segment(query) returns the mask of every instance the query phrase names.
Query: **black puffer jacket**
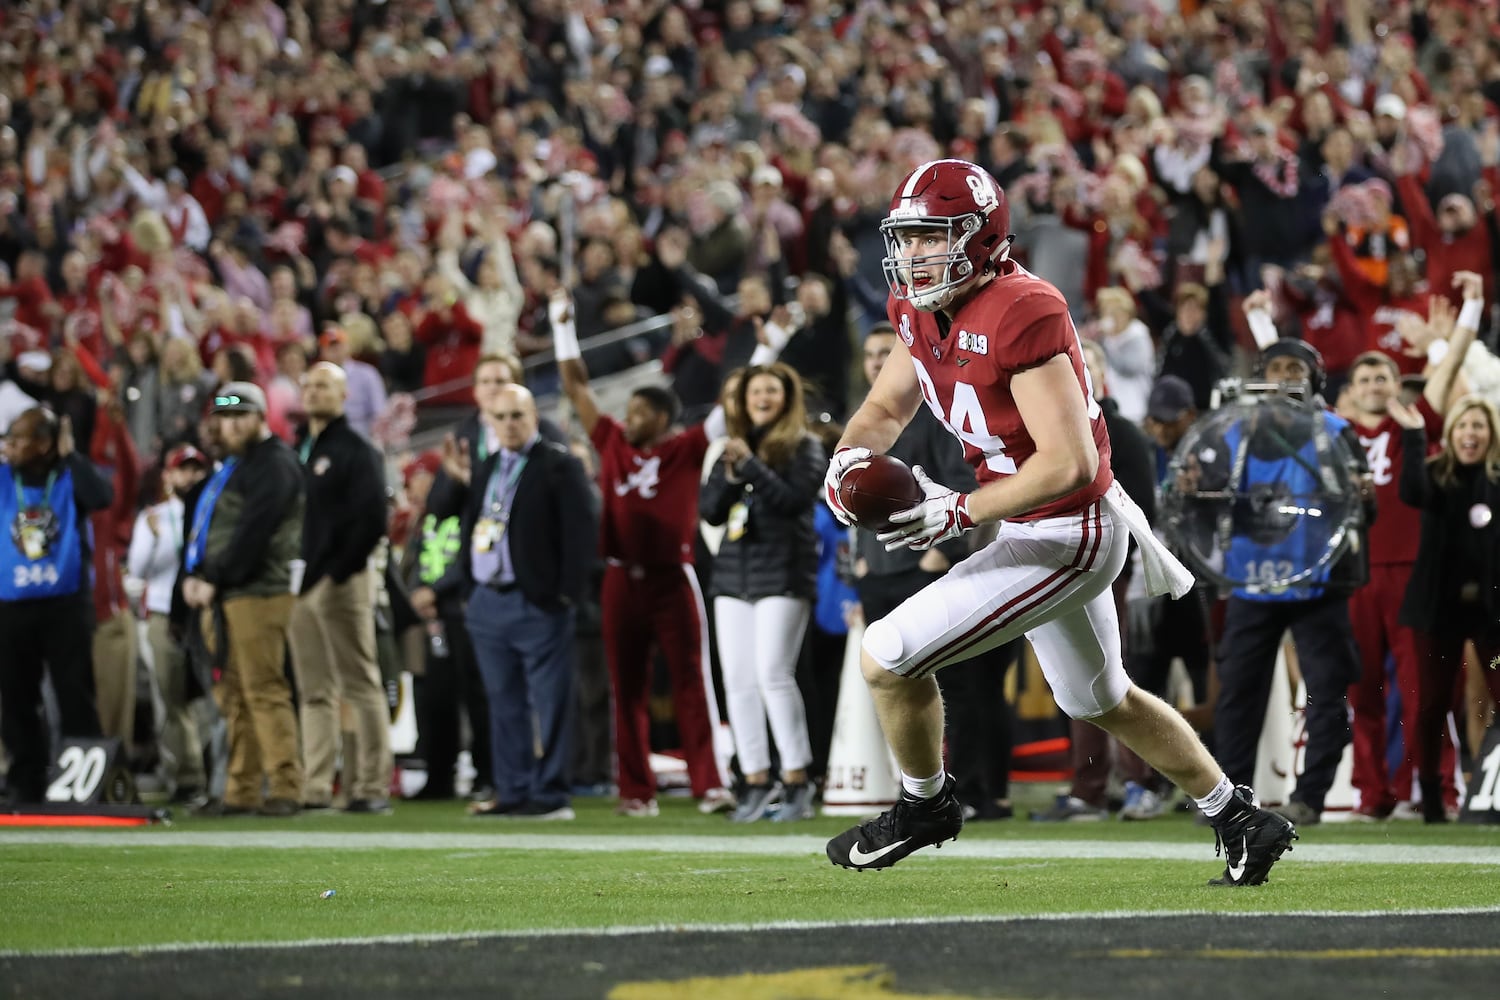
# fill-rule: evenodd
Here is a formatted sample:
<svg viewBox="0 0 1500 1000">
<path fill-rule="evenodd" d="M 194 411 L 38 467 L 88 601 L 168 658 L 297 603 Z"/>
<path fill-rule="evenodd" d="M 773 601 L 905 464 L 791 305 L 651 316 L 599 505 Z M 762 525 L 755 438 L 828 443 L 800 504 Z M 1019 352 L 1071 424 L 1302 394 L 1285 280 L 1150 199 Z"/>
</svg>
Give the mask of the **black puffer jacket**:
<svg viewBox="0 0 1500 1000">
<path fill-rule="evenodd" d="M 699 513 L 712 525 L 726 525 L 736 504 L 744 501 L 748 514 L 743 535 L 733 539 L 734 531 L 726 533 L 713 567 L 711 595 L 753 600 L 776 595 L 812 599 L 816 593 L 817 543 L 814 526 L 814 510 L 826 465 L 824 450 L 817 439 L 807 434 L 785 468 L 772 468 L 753 455 L 742 464 L 735 482 L 729 481 L 723 462 L 716 462 L 700 492 Z"/>
</svg>

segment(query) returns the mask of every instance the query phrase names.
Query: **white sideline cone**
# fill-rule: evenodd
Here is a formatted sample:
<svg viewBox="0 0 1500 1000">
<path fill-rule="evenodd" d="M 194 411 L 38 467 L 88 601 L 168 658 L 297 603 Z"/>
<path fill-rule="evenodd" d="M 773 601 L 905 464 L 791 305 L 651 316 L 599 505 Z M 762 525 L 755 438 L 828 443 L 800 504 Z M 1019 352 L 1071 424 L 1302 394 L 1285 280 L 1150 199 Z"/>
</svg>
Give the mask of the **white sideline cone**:
<svg viewBox="0 0 1500 1000">
<path fill-rule="evenodd" d="M 871 815 L 881 812 L 896 801 L 900 793 L 899 772 L 881 731 L 873 702 L 860 668 L 860 654 L 864 625 L 856 622 L 848 632 L 823 797 L 822 814 L 834 816 Z"/>
</svg>

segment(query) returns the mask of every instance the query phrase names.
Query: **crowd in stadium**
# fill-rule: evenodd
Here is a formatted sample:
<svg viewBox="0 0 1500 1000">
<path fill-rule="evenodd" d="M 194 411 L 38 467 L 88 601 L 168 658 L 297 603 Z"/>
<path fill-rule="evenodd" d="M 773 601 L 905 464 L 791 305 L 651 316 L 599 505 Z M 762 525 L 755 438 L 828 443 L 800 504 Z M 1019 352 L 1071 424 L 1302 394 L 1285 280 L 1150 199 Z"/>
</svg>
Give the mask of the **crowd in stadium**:
<svg viewBox="0 0 1500 1000">
<path fill-rule="evenodd" d="M 1237 781 L 1228 745 L 1258 737 L 1271 663 L 1286 627 L 1317 708 L 1324 777 L 1352 740 L 1357 816 L 1451 818 L 1497 693 L 1500 627 L 1500 379 L 1494 313 L 1500 149 L 1500 16 L 1492 4 L 1419 0 L 613 1 L 598 0 L 30 0 L 0 8 L 0 413 L 13 486 L 0 566 L 0 709 L 12 800 L 41 798 L 54 736 L 119 738 L 133 766 L 203 813 L 388 812 L 393 791 L 388 716 L 402 671 L 415 675 L 423 799 L 471 798 L 471 812 L 501 818 L 566 819 L 579 789 L 615 789 L 623 816 L 656 815 L 654 660 L 661 659 L 693 797 L 739 821 L 810 817 L 826 770 L 844 638 L 879 577 L 946 572 L 970 543 L 889 566 L 828 514 L 819 481 L 844 421 L 893 347 L 880 226 L 899 183 L 918 165 L 947 156 L 979 163 L 1006 191 L 1017 261 L 1064 292 L 1112 416 L 1148 508 L 1168 482 L 1174 445 L 1214 404 L 1217 381 L 1291 360 L 1350 427 L 1377 499 L 1349 575 L 1285 618 L 1208 587 L 1132 615 L 1132 673 L 1163 694 L 1174 656 L 1189 668 L 1193 717 Z M 952 673 L 950 754 L 971 816 L 1010 816 L 1003 677 L 1014 649 Z M 1097 819 L 1113 808 L 1107 746 L 1074 724 L 1076 783 L 1042 819 Z M 1126 815 L 1147 819 L 1167 808 L 1168 784 L 1119 755 Z M 655 361 L 663 374 L 616 412 L 600 412 L 598 378 Z M 1328 783 L 1314 779 L 1285 806 L 1296 823 L 1317 822 Z M 72 553 L 81 572 L 27 573 Z M 1214 717 L 1237 728 L 1216 746 Z"/>
</svg>

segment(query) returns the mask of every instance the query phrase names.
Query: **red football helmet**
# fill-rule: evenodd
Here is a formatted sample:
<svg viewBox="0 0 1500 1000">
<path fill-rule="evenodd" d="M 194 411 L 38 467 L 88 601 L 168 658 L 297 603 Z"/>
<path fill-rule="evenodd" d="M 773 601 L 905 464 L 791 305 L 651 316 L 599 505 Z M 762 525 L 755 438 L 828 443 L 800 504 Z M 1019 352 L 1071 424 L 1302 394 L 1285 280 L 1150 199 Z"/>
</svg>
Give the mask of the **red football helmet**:
<svg viewBox="0 0 1500 1000">
<path fill-rule="evenodd" d="M 895 298 L 910 301 L 916 309 L 931 312 L 944 308 L 965 285 L 1005 258 L 1010 246 L 1008 199 L 990 173 L 972 163 L 955 158 L 924 163 L 903 180 L 880 227 L 888 252 L 882 263 L 887 282 Z M 946 246 L 927 254 L 919 245 L 908 252 L 903 245 L 917 233 L 946 232 Z M 930 273 L 941 267 L 941 274 Z"/>
</svg>

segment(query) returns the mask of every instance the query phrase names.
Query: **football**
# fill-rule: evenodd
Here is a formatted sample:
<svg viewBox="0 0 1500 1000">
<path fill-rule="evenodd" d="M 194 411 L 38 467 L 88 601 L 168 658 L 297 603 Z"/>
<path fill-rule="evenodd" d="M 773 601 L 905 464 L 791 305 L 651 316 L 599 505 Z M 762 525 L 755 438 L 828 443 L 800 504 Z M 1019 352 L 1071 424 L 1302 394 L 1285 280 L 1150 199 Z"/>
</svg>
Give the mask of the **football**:
<svg viewBox="0 0 1500 1000">
<path fill-rule="evenodd" d="M 879 533 L 890 529 L 890 515 L 912 508 L 924 499 L 924 493 L 910 468 L 898 458 L 877 454 L 848 468 L 839 482 L 839 498 L 844 507 L 860 526 Z"/>
</svg>

